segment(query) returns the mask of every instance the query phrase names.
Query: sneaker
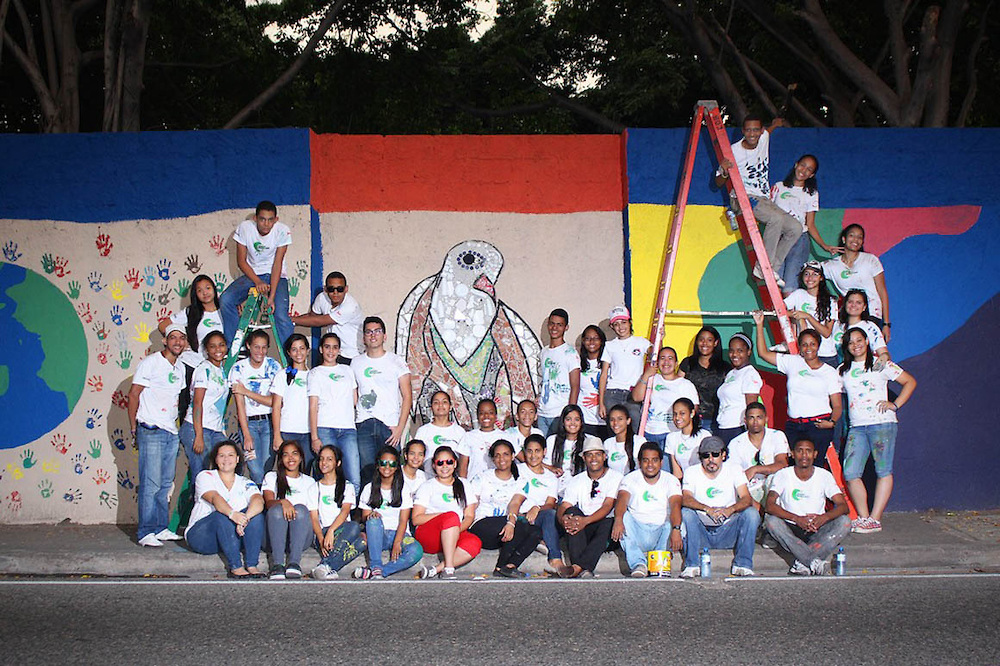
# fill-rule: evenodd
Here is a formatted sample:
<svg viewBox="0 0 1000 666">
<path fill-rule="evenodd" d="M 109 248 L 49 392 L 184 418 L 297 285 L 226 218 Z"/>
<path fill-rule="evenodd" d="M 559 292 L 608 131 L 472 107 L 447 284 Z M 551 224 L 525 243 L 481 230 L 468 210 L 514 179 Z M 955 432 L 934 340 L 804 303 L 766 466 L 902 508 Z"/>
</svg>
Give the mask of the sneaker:
<svg viewBox="0 0 1000 666">
<path fill-rule="evenodd" d="M 535 551 L 547 557 L 549 551 L 546 545 L 542 541 L 536 546 Z"/>
<path fill-rule="evenodd" d="M 869 532 L 873 533 L 882 531 L 882 525 L 880 521 L 873 519 L 869 518 Z"/>
<path fill-rule="evenodd" d="M 164 544 L 158 539 L 156 535 L 151 533 L 138 540 L 138 545 L 145 547 L 162 547 Z"/>
<path fill-rule="evenodd" d="M 791 575 L 809 576 L 812 573 L 809 567 L 796 560 L 791 567 L 788 572 Z"/>
<path fill-rule="evenodd" d="M 753 277 L 759 280 L 763 280 L 763 273 L 759 263 L 753 268 L 752 273 Z"/>
<path fill-rule="evenodd" d="M 763 548 L 771 550 L 775 550 L 779 548 L 780 545 L 777 541 L 769 532 L 765 532 L 762 537 L 760 543 Z"/>
<path fill-rule="evenodd" d="M 164 529 L 154 536 L 160 541 L 174 541 L 183 540 L 183 537 L 168 529 Z"/>
<path fill-rule="evenodd" d="M 783 288 L 785 286 L 785 282 L 780 276 L 777 272 L 773 272 L 773 275 L 776 283 L 779 288 Z"/>
<path fill-rule="evenodd" d="M 631 572 L 631 578 L 643 578 L 647 577 L 648 573 L 647 567 L 641 564 L 633 568 Z"/>
<path fill-rule="evenodd" d="M 453 567 L 445 567 L 439 576 L 442 580 L 457 580 L 457 576 Z"/>
<path fill-rule="evenodd" d="M 788 353 L 788 346 L 786 342 L 781 342 L 776 344 L 769 347 L 769 351 L 781 353 Z"/>
<path fill-rule="evenodd" d="M 419 575 L 420 579 L 432 579 L 438 577 L 438 572 L 435 567 L 431 567 L 423 566 Z"/>
<path fill-rule="evenodd" d="M 582 579 L 591 579 L 596 577 L 593 571 L 587 570 L 583 570 L 578 577 Z"/>
<path fill-rule="evenodd" d="M 325 581 L 331 579 L 330 574 L 335 573 L 328 565 L 321 563 L 314 568 L 311 573 L 311 578 L 315 580 Z"/>
<path fill-rule="evenodd" d="M 358 567 L 353 571 L 352 578 L 360 580 L 368 580 L 377 578 L 382 579 L 382 573 L 380 569 L 365 567 Z"/>
<path fill-rule="evenodd" d="M 857 532 L 858 527 L 862 525 L 862 521 L 866 520 L 859 517 L 851 521 L 851 532 Z"/>
<path fill-rule="evenodd" d="M 290 563 L 285 570 L 285 577 L 288 579 L 302 579 L 302 571 L 300 565 L 297 563 Z"/>
<path fill-rule="evenodd" d="M 863 534 L 881 531 L 881 524 L 868 517 L 857 519 L 857 524 L 853 526 L 852 531 L 856 533 Z"/>
<path fill-rule="evenodd" d="M 820 576 L 829 574 L 829 564 L 826 560 L 814 559 L 810 564 L 810 570 L 813 576 L 814 575 Z"/>
<path fill-rule="evenodd" d="M 284 580 L 286 576 L 285 575 L 285 570 L 284 566 L 277 564 L 272 565 L 269 571 L 269 578 L 272 580 Z"/>
<path fill-rule="evenodd" d="M 689 566 L 684 568 L 681 572 L 679 576 L 681 578 L 692 578 L 696 577 L 700 575 L 700 571 L 699 567 L 693 566 Z"/>
<path fill-rule="evenodd" d="M 755 575 L 752 569 L 747 567 L 737 566 L 733 566 L 731 569 L 731 575 L 737 577 L 750 577 Z"/>
</svg>

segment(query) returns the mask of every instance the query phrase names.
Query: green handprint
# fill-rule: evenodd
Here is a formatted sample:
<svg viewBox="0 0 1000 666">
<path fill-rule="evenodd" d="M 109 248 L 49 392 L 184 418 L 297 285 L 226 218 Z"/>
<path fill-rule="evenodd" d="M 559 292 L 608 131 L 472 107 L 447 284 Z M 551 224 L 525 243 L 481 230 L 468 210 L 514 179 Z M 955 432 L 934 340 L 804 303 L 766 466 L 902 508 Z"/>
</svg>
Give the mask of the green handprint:
<svg viewBox="0 0 1000 666">
<path fill-rule="evenodd" d="M 178 284 L 175 290 L 179 297 L 182 298 L 186 297 L 189 291 L 191 284 L 187 279 L 181 279 Z"/>
<path fill-rule="evenodd" d="M 55 263 L 54 259 L 50 253 L 45 253 L 41 260 L 42 268 L 46 274 L 52 274 L 55 269 Z"/>
<path fill-rule="evenodd" d="M 154 295 L 150 292 L 144 292 L 142 296 L 142 300 L 141 307 L 143 312 L 150 312 L 153 304 Z"/>
<path fill-rule="evenodd" d="M 67 294 L 69 298 L 74 299 L 78 298 L 80 291 L 81 286 L 79 282 L 74 280 L 68 283 L 69 290 Z"/>
<path fill-rule="evenodd" d="M 89 446 L 88 453 L 92 459 L 97 459 L 100 457 L 102 450 L 102 441 L 95 439 L 90 441 Z"/>
<path fill-rule="evenodd" d="M 46 499 L 50 498 L 53 493 L 53 489 L 52 482 L 44 478 L 37 486 L 39 490 L 42 497 Z"/>
<path fill-rule="evenodd" d="M 22 465 L 25 469 L 29 469 L 35 465 L 36 463 L 32 449 L 27 449 L 22 455 Z"/>
<path fill-rule="evenodd" d="M 289 296 L 293 297 L 297 296 L 300 286 L 299 280 L 295 277 L 291 277 L 289 280 Z"/>
<path fill-rule="evenodd" d="M 133 358 L 131 353 L 128 349 L 120 351 L 120 359 L 115 362 L 120 368 L 124 370 L 129 368 L 131 364 Z"/>
</svg>

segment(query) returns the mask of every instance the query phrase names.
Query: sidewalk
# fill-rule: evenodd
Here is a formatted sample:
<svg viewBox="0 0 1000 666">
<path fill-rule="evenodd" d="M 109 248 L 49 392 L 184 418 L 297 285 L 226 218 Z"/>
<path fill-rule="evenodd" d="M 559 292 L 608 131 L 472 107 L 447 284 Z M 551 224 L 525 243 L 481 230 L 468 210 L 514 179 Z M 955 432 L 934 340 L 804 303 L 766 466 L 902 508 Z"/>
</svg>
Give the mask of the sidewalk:
<svg viewBox="0 0 1000 666">
<path fill-rule="evenodd" d="M 203 556 L 191 552 L 180 542 L 159 548 L 142 548 L 136 545 L 134 526 L 86 526 L 64 523 L 58 525 L 0 526 L 0 576 L 10 579 L 20 576 L 69 576 L 84 575 L 132 577 L 180 577 L 196 579 L 225 579 L 224 563 L 219 556 Z M 884 532 L 877 534 L 851 535 L 844 541 L 849 573 L 854 574 L 1000 572 L 1000 511 L 976 512 L 953 512 L 895 513 L 884 516 Z M 758 575 L 784 576 L 789 565 L 778 552 L 757 547 L 753 568 Z M 458 571 L 463 577 L 492 573 L 496 551 L 484 551 L 476 560 Z M 619 577 L 625 572 L 624 558 L 617 553 L 606 553 L 596 572 L 603 577 Z M 731 552 L 713 551 L 713 570 L 719 575 L 728 573 L 731 562 Z M 532 575 L 540 575 L 546 559 L 536 552 L 521 568 Z M 319 562 L 317 552 L 309 551 L 303 559 L 303 569 L 307 572 Z M 343 577 L 363 562 L 363 558 L 348 565 L 342 573 Z M 680 561 L 674 558 L 674 577 L 680 571 Z M 413 569 L 400 576 L 412 576 L 417 569 Z M 425 564 L 434 558 L 425 555 Z"/>
</svg>

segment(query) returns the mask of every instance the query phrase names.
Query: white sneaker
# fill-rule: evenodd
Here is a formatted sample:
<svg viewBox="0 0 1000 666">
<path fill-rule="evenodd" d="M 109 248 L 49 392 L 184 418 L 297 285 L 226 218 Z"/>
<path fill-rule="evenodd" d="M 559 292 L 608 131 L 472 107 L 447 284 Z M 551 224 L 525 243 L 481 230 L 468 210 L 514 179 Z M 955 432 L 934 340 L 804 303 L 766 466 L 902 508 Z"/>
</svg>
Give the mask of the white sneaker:
<svg viewBox="0 0 1000 666">
<path fill-rule="evenodd" d="M 331 577 L 331 574 L 335 573 L 328 565 L 320 563 L 311 572 L 311 579 L 323 581 L 334 579 L 337 577 Z"/>
<path fill-rule="evenodd" d="M 433 567 L 422 566 L 421 571 L 419 577 L 422 579 L 430 579 L 438 577 L 438 572 L 436 568 L 432 566 Z"/>
<path fill-rule="evenodd" d="M 641 564 L 634 568 L 631 572 L 631 578 L 643 578 L 647 577 L 648 573 L 647 567 Z"/>
<path fill-rule="evenodd" d="M 777 272 L 773 272 L 773 275 L 777 284 L 778 288 L 782 288 L 785 286 L 785 282 L 780 276 Z"/>
<path fill-rule="evenodd" d="M 547 556 L 549 551 L 546 545 L 542 541 L 536 546 L 535 551 L 543 555 Z"/>
<path fill-rule="evenodd" d="M 810 564 L 811 574 L 820 576 L 829 574 L 829 563 L 823 560 L 815 559 Z"/>
<path fill-rule="evenodd" d="M 796 560 L 791 567 L 788 572 L 791 575 L 796 575 L 807 576 L 812 573 L 809 567 Z"/>
<path fill-rule="evenodd" d="M 681 578 L 692 578 L 700 576 L 700 571 L 699 567 L 694 566 L 684 567 L 679 576 Z"/>
<path fill-rule="evenodd" d="M 450 567 L 445 567 L 439 576 L 443 580 L 457 580 L 457 576 L 454 568 Z"/>
<path fill-rule="evenodd" d="M 183 540 L 183 537 L 170 530 L 167 528 L 154 535 L 160 541 L 176 541 Z"/>
<path fill-rule="evenodd" d="M 776 344 L 769 347 L 769 351 L 783 353 L 789 352 L 787 343 L 781 342 Z"/>
<path fill-rule="evenodd" d="M 763 280 L 763 273 L 759 263 L 754 267 L 752 273 L 753 277 L 759 280 Z"/>
<path fill-rule="evenodd" d="M 138 540 L 138 545 L 145 547 L 162 547 L 164 544 L 158 539 L 156 535 L 151 533 Z"/>
<path fill-rule="evenodd" d="M 737 566 L 733 566 L 731 570 L 731 575 L 738 577 L 749 577 L 755 575 L 752 569 L 747 567 Z"/>
</svg>

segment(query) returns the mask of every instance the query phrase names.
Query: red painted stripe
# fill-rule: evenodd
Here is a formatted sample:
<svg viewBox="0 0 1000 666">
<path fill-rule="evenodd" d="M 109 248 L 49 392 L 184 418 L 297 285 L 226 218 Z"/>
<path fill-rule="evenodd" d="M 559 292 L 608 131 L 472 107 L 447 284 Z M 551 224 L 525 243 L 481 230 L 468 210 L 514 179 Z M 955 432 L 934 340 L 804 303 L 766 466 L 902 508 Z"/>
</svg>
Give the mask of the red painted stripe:
<svg viewBox="0 0 1000 666">
<path fill-rule="evenodd" d="M 590 211 L 622 211 L 624 204 L 622 137 L 613 135 L 533 136 L 362 136 L 358 135 L 311 135 L 311 203 L 320 212 L 420 210 L 540 213 L 564 213 Z"/>
</svg>

